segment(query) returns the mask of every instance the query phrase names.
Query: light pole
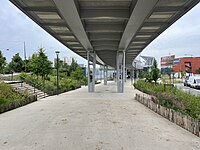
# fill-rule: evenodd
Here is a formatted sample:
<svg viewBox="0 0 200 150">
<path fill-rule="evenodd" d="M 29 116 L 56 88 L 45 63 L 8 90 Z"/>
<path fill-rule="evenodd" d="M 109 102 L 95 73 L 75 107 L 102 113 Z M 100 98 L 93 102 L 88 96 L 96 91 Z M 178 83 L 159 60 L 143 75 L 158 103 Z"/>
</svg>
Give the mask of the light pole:
<svg viewBox="0 0 200 150">
<path fill-rule="evenodd" d="M 57 58 L 57 66 L 56 64 L 57 70 L 57 94 L 58 96 L 59 84 L 59 57 L 58 56 L 60 52 L 59 51 L 55 51 Z"/>
<path fill-rule="evenodd" d="M 26 71 L 26 50 L 25 41 L 24 44 L 24 57 L 25 69 L 25 73 Z"/>
<path fill-rule="evenodd" d="M 135 69 L 133 77 L 134 75 L 134 85 L 135 85 L 137 73 L 135 72 L 137 71 L 136 68 L 136 60 L 134 63 Z"/>
<path fill-rule="evenodd" d="M 182 70 L 181 63 L 181 59 L 179 59 L 179 68 L 180 72 L 179 70 L 180 74 L 180 78 L 182 78 L 182 72 L 181 74 Z"/>
</svg>

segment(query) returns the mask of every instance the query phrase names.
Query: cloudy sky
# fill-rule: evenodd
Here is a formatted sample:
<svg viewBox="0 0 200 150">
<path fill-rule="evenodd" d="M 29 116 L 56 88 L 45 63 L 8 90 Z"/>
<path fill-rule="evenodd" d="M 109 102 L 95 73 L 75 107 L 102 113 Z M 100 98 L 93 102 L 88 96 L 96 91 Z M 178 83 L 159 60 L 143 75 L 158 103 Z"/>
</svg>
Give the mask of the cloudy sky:
<svg viewBox="0 0 200 150">
<path fill-rule="evenodd" d="M 0 14 L 0 51 L 1 49 L 9 62 L 15 53 L 20 53 L 20 56 L 23 57 L 23 42 L 25 41 L 26 44 L 27 56 L 31 56 L 35 51 L 42 47 L 46 49 L 46 53 L 52 62 L 55 57 L 55 50 L 59 50 L 61 52 L 60 55 L 62 57 L 76 57 L 79 63 L 87 63 L 84 59 L 80 57 L 64 46 L 55 39 L 25 15 L 17 8 L 7 0 L 0 0 L 0 7 L 1 5 Z M 147 47 L 144 50 L 140 55 L 152 56 L 156 57 L 157 61 L 160 62 L 160 58 L 167 55 L 172 54 L 176 55 L 176 57 L 183 57 L 187 55 L 195 57 L 200 55 L 200 3 L 175 23 L 158 37 Z"/>
</svg>

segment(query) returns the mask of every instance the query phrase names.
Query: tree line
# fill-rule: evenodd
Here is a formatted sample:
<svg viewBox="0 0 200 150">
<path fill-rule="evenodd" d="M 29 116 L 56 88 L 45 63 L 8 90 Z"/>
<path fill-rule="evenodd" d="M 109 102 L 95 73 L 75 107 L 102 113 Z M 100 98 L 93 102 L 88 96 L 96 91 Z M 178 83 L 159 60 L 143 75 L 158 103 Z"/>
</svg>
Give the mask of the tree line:
<svg viewBox="0 0 200 150">
<path fill-rule="evenodd" d="M 22 59 L 19 54 L 20 53 L 16 53 L 12 58 L 11 62 L 7 63 L 6 61 L 6 57 L 4 57 L 2 51 L 0 51 L 0 73 L 3 74 L 10 74 L 16 72 L 16 73 L 25 72 L 30 72 L 36 75 L 37 77 L 40 76 L 45 80 L 48 76 L 49 74 L 53 75 L 57 74 L 54 72 L 56 72 L 55 68 L 59 67 L 59 72 L 61 77 L 68 76 L 72 76 L 78 80 L 82 79 L 83 77 L 83 71 L 75 61 L 73 58 L 72 61 L 71 65 L 69 65 L 66 63 L 65 63 L 59 59 L 58 62 L 59 62 L 57 65 L 57 61 L 53 64 L 48 58 L 48 57 L 45 53 L 45 49 L 41 48 L 36 52 L 27 60 L 22 60 Z"/>
</svg>

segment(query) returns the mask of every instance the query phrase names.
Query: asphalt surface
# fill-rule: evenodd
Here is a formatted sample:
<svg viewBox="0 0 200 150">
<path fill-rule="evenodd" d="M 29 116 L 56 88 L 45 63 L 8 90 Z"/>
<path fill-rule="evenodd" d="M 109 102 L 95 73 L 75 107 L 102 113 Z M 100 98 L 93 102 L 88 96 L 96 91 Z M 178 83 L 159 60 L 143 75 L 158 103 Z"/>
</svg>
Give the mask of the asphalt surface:
<svg viewBox="0 0 200 150">
<path fill-rule="evenodd" d="M 134 99 L 135 95 L 138 91 L 133 89 L 129 81 L 125 86 L 125 93 L 116 93 L 116 86 L 114 82 L 110 82 L 107 86 L 97 84 L 95 93 L 87 93 L 87 87 L 85 87 L 56 96 L 48 97 L 33 103 L 11 111 L 1 114 L 0 115 L 0 150 L 200 150 L 200 138 L 155 113 Z"/>
<path fill-rule="evenodd" d="M 200 90 L 198 89 L 191 88 L 183 85 L 183 83 L 178 83 L 180 84 L 176 84 L 174 85 L 178 87 L 177 88 L 181 89 L 186 92 L 194 95 L 200 95 Z"/>
</svg>

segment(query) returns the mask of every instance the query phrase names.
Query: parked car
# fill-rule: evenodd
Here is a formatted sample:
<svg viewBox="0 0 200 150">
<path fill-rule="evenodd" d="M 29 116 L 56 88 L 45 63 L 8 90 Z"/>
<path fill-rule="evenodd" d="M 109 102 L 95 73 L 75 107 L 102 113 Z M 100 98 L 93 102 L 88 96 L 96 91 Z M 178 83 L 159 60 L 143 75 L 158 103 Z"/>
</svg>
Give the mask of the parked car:
<svg viewBox="0 0 200 150">
<path fill-rule="evenodd" d="M 194 82 L 194 78 L 195 80 L 194 76 L 189 76 L 188 80 L 187 81 L 187 86 L 191 87 L 191 86 Z"/>
<path fill-rule="evenodd" d="M 200 78 L 196 78 L 195 80 L 194 78 L 194 81 L 191 85 L 192 88 L 200 89 Z"/>
</svg>

